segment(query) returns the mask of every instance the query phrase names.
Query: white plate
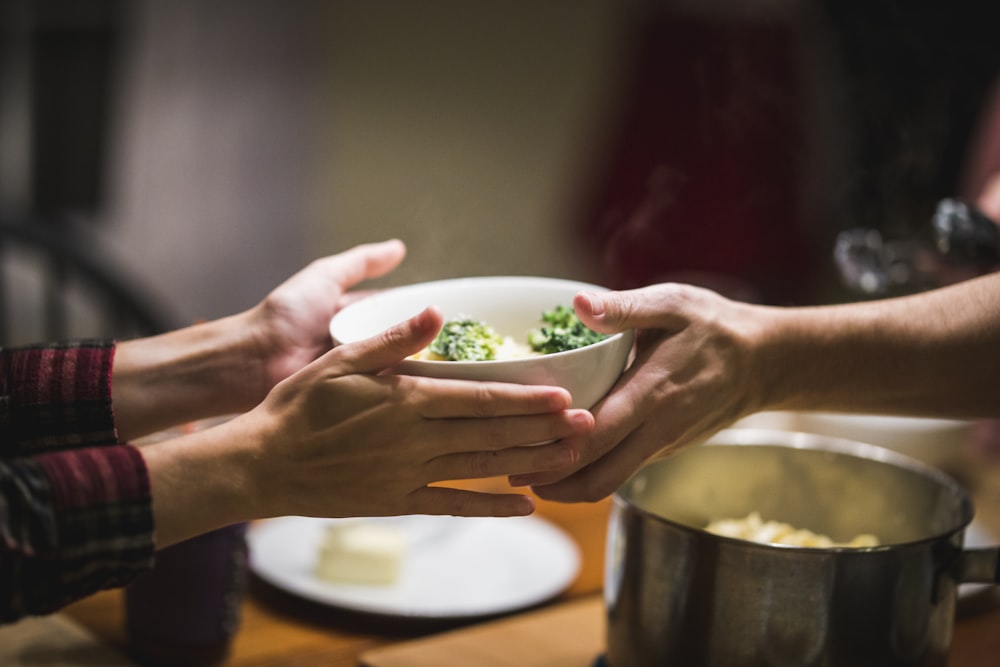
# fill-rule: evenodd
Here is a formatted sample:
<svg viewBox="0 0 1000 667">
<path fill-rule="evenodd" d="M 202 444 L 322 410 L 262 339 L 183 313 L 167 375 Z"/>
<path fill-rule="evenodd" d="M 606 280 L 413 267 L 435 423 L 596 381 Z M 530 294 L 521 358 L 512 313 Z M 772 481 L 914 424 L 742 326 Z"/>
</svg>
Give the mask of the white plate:
<svg viewBox="0 0 1000 667">
<path fill-rule="evenodd" d="M 374 614 L 425 618 L 456 618 L 504 613 L 536 605 L 562 593 L 576 578 L 580 565 L 579 549 L 573 540 L 560 529 L 538 517 L 492 518 L 417 516 L 367 519 L 363 521 L 385 521 L 400 526 L 407 544 L 399 578 L 392 586 L 336 584 L 317 578 L 313 573 L 325 525 L 333 522 L 359 519 L 317 519 L 301 517 L 282 517 L 254 525 L 248 533 L 251 569 L 265 581 L 295 595 L 335 607 Z"/>
</svg>

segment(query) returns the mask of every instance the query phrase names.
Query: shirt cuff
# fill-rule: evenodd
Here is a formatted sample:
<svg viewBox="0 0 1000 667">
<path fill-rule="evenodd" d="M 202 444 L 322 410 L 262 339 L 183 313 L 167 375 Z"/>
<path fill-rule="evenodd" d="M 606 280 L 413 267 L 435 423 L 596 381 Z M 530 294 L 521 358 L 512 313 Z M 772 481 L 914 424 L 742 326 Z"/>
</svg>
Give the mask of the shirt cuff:
<svg viewBox="0 0 1000 667">
<path fill-rule="evenodd" d="M 9 431 L 8 448 L 14 442 L 15 451 L 5 451 L 6 455 L 29 455 L 60 449 L 102 446 L 117 443 L 111 401 L 111 374 L 115 342 L 102 340 L 38 346 L 6 351 L 4 380 L 7 398 L 5 409 Z"/>
<path fill-rule="evenodd" d="M 28 460 L 37 472 L 36 484 L 41 496 L 49 495 L 51 510 L 37 510 L 29 532 L 31 543 L 19 552 L 24 612 L 34 614 L 48 613 L 99 590 L 124 585 L 138 574 L 152 567 L 154 555 L 152 503 L 148 473 L 143 457 L 136 447 L 126 445 L 118 447 L 102 447 L 44 454 Z"/>
</svg>

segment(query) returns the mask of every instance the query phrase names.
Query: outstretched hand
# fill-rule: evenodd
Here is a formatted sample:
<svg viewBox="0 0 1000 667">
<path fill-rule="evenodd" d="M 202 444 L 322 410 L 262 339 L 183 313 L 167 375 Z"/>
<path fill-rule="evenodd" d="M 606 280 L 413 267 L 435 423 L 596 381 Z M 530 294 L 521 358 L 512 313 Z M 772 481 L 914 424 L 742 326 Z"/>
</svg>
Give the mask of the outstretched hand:
<svg viewBox="0 0 1000 667">
<path fill-rule="evenodd" d="M 578 294 L 574 301 L 574 308 L 584 324 L 601 333 L 614 333 L 632 328 L 638 329 L 635 360 L 603 400 L 594 407 L 595 429 L 572 440 L 581 460 L 568 470 L 512 476 L 511 483 L 518 486 L 529 485 L 543 498 L 564 501 L 594 501 L 611 494 L 647 460 L 661 452 L 674 450 L 708 435 L 754 410 L 747 403 L 746 383 L 752 373 L 746 362 L 741 338 L 725 323 L 738 315 L 741 305 L 706 289 L 677 284 L 662 284 L 628 291 Z"/>
<path fill-rule="evenodd" d="M 361 282 L 383 276 L 397 267 L 405 257 L 406 249 L 402 241 L 390 240 L 383 242 L 356 246 L 344 252 L 314 261 L 273 290 L 264 300 L 248 313 L 249 326 L 255 333 L 257 350 L 266 361 L 258 390 L 260 399 L 277 383 L 303 367 L 331 348 L 328 326 L 331 318 L 351 297 L 348 290 Z"/>
<path fill-rule="evenodd" d="M 144 449 L 158 501 L 156 512 L 161 542 L 183 538 L 234 521 L 289 514 L 329 517 L 391 515 L 416 513 L 479 516 L 525 515 L 534 510 L 531 498 L 523 494 L 481 493 L 441 485 L 448 481 L 563 470 L 577 460 L 571 442 L 594 427 L 589 411 L 570 409 L 571 397 L 563 388 L 437 379 L 399 375 L 387 371 L 428 344 L 439 331 L 444 317 L 435 307 L 372 338 L 336 347 L 278 384 L 256 408 L 220 426 Z"/>
</svg>

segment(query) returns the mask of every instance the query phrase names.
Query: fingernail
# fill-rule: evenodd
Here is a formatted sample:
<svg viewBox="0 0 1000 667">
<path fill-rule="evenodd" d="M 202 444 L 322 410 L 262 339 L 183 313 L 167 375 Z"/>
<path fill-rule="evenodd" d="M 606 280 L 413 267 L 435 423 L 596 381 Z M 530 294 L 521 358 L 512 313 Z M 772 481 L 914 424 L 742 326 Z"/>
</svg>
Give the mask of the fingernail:
<svg viewBox="0 0 1000 667">
<path fill-rule="evenodd" d="M 599 317 L 603 316 L 605 311 L 604 309 L 603 300 L 593 293 L 585 292 L 584 291 L 583 296 L 587 301 L 590 307 L 591 312 L 595 317 Z"/>
<path fill-rule="evenodd" d="M 570 419 L 573 426 L 588 428 L 593 424 L 593 418 L 590 412 L 585 410 L 579 410 L 570 415 Z"/>
</svg>

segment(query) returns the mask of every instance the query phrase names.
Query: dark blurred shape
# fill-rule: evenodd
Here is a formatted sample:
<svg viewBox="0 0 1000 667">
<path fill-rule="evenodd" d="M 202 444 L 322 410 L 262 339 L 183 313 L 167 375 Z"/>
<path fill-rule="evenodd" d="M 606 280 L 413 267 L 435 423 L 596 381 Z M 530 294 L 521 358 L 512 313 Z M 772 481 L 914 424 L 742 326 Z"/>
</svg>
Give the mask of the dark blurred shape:
<svg viewBox="0 0 1000 667">
<path fill-rule="evenodd" d="M 927 222 L 941 199 L 960 191 L 958 185 L 970 148 L 970 140 L 1000 67 L 996 30 L 1000 22 L 1000 3 L 971 0 L 932 0 L 914 3 L 907 0 L 870 0 L 866 2 L 822 1 L 832 40 L 832 53 L 840 73 L 828 83 L 837 89 L 837 120 L 850 131 L 847 136 L 850 159 L 842 181 L 829 184 L 837 203 L 831 221 L 836 228 L 862 227 L 880 229 L 887 238 L 930 237 Z"/>
<path fill-rule="evenodd" d="M 661 9 L 644 16 L 636 32 L 632 72 L 606 161 L 598 166 L 593 198 L 583 215 L 585 232 L 601 264 L 600 280 L 615 288 L 629 288 L 666 280 L 697 282 L 732 295 L 766 301 L 787 301 L 799 297 L 810 263 L 800 218 L 801 202 L 798 182 L 804 160 L 803 89 L 793 24 L 780 18 L 747 14 L 724 16 Z"/>
<path fill-rule="evenodd" d="M 931 222 L 934 234 L 934 243 L 924 240 L 922 235 L 885 241 L 881 232 L 874 228 L 854 228 L 843 231 L 838 235 L 834 250 L 834 259 L 845 287 L 863 296 L 888 296 L 903 293 L 911 293 L 945 285 L 955 281 L 995 270 L 1000 263 L 1000 226 L 972 205 L 947 197 L 939 203 Z"/>
<path fill-rule="evenodd" d="M 94 225 L 104 211 L 110 133 L 114 120 L 112 111 L 126 3 L 116 0 L 0 0 L 0 179 L 7 179 L 0 189 L 0 345 L 6 346 L 90 337 L 130 338 L 163 332 L 179 324 L 153 293 L 117 264 Z"/>
<path fill-rule="evenodd" d="M 829 254 L 839 231 L 858 227 L 918 245 L 931 242 L 928 221 L 940 199 L 958 191 L 971 136 L 1000 67 L 995 31 L 1000 22 L 1000 4 L 967 0 L 829 2 L 814 3 L 647 3 L 637 20 L 628 80 L 606 154 L 594 171 L 591 199 L 580 215 L 585 238 L 602 269 L 597 279 L 619 289 L 678 278 L 774 303 L 812 302 L 841 296 L 822 293 L 837 279 Z"/>
<path fill-rule="evenodd" d="M 57 226 L 35 219 L 16 219 L 0 216 L 0 347 L 40 342 L 61 341 L 77 338 L 108 337 L 120 339 L 157 334 L 178 327 L 178 321 L 141 282 L 116 266 L 101 250 L 94 230 L 87 225 L 64 222 Z"/>
<path fill-rule="evenodd" d="M 994 265 L 1000 261 L 1000 226 L 976 207 L 955 199 L 946 198 L 940 202 L 933 218 L 932 223 L 935 232 L 936 244 L 940 252 L 959 261 L 988 265 Z"/>
<path fill-rule="evenodd" d="M 122 20 L 125 3 L 117 0 L 0 0 L 0 40 L 21 51 L 0 53 L 8 61 L 0 71 L 6 78 L 0 82 L 0 93 L 25 97 L 28 115 L 27 130 L 29 137 L 25 168 L 29 170 L 27 209 L 31 213 L 93 215 L 103 204 L 107 149 L 119 43 L 122 35 Z"/>
<path fill-rule="evenodd" d="M 207 667 L 223 662 L 229 653 L 232 639 L 240 628 L 242 603 L 248 584 L 246 524 L 240 523 L 210 532 L 158 551 L 154 569 L 140 575 L 127 586 L 124 593 L 126 626 L 131 654 L 142 665 L 149 667 Z"/>
</svg>

